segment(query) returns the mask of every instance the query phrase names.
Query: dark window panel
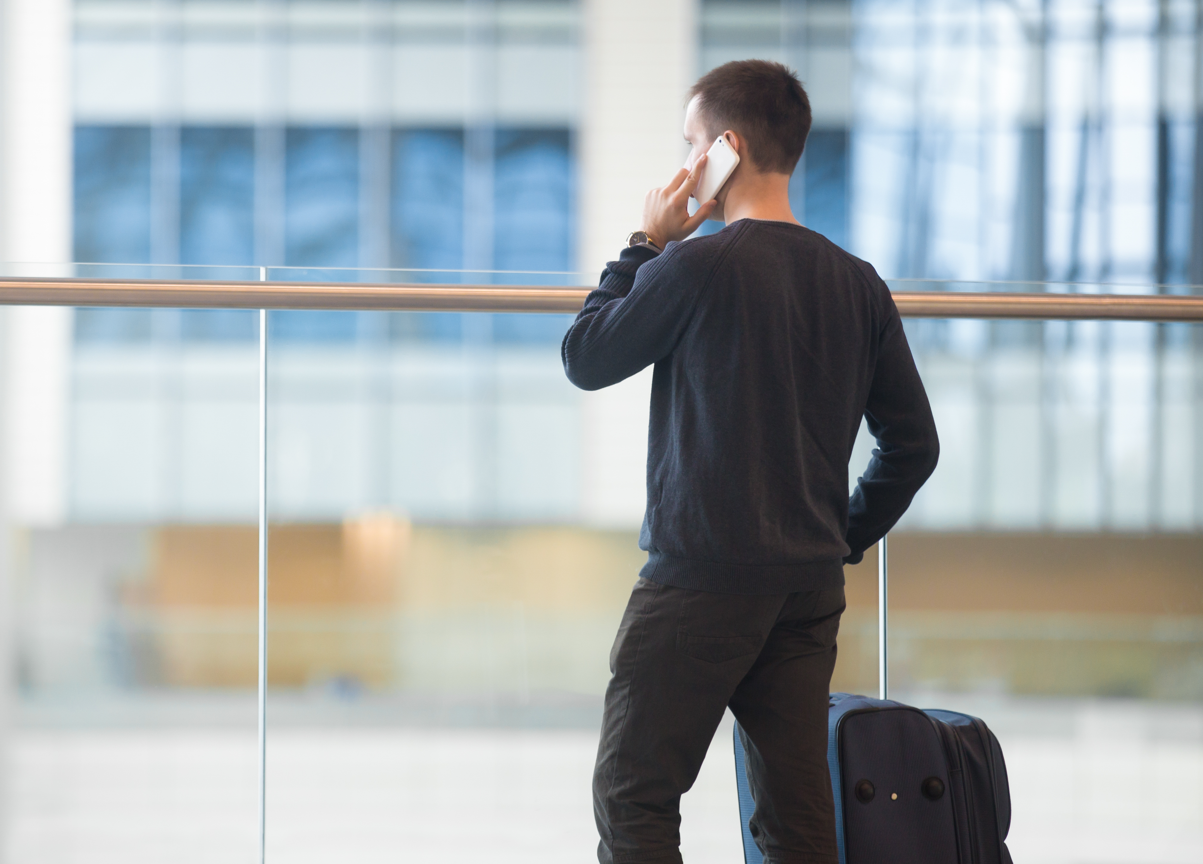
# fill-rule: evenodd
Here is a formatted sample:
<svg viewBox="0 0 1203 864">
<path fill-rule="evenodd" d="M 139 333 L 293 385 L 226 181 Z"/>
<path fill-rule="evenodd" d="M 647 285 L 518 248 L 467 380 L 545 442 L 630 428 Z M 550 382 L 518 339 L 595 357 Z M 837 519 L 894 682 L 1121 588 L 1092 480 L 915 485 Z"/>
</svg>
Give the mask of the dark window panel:
<svg viewBox="0 0 1203 864">
<path fill-rule="evenodd" d="M 253 130 L 245 127 L 185 127 L 181 133 L 180 158 L 181 191 L 180 195 L 181 263 L 231 266 L 254 264 L 254 149 Z"/>
<path fill-rule="evenodd" d="M 291 266 L 322 268 L 353 268 L 358 264 L 359 222 L 359 137 L 356 129 L 329 127 L 290 128 L 286 133 L 285 198 L 285 264 Z M 271 318 L 272 337 L 287 341 L 353 341 L 357 331 L 355 312 L 277 312 Z"/>
<path fill-rule="evenodd" d="M 1196 131 L 1189 122 L 1170 122 L 1169 127 L 1169 189 L 1167 237 L 1168 267 L 1167 282 L 1180 284 L 1189 283 L 1190 279 L 1192 180 Z"/>
<path fill-rule="evenodd" d="M 348 311 L 275 311 L 269 315 L 269 338 L 273 340 L 300 342 L 353 342 L 358 334 L 357 313 Z"/>
<path fill-rule="evenodd" d="M 494 341 L 503 344 L 525 343 L 558 344 L 562 341 L 569 326 L 574 318 L 570 315 L 509 313 L 495 316 L 493 326 Z"/>
<path fill-rule="evenodd" d="M 567 271 L 570 267 L 574 226 L 573 211 L 573 175 L 568 130 L 497 130 L 494 168 L 495 270 Z"/>
<path fill-rule="evenodd" d="M 389 331 L 392 339 L 400 341 L 423 341 L 460 342 L 463 337 L 463 317 L 462 313 L 446 312 L 398 312 L 389 317 Z"/>
<path fill-rule="evenodd" d="M 494 265 L 497 270 L 564 271 L 570 270 L 574 232 L 573 168 L 569 134 L 567 130 L 502 129 L 497 131 L 495 138 L 494 181 Z M 556 343 L 562 339 L 570 318 L 556 315 L 508 314 L 494 316 L 493 339 L 500 343 Z"/>
<path fill-rule="evenodd" d="M 81 262 L 148 263 L 150 258 L 150 199 L 151 193 L 150 128 L 140 126 L 85 126 L 76 126 L 74 134 L 74 259 Z"/>
<path fill-rule="evenodd" d="M 253 264 L 254 252 L 254 132 L 249 127 L 185 127 L 181 132 L 180 155 L 180 255 L 183 264 L 231 266 Z M 253 311 L 229 310 L 184 310 L 181 314 L 181 336 L 190 341 L 251 341 L 257 338 L 257 316 Z M 223 278 L 226 274 L 218 270 L 211 273 L 193 270 L 188 275 L 198 278 Z"/>
<path fill-rule="evenodd" d="M 73 255 L 76 261 L 87 262 L 145 264 L 150 259 L 150 131 L 148 127 L 82 125 L 74 129 Z M 86 343 L 112 343 L 149 341 L 152 333 L 151 311 L 144 309 L 78 309 L 75 318 L 74 339 Z M 105 268 L 95 275 L 116 277 L 127 275 L 116 269 Z"/>
<path fill-rule="evenodd" d="M 792 178 L 790 191 L 796 214 L 804 214 L 804 224 L 843 248 L 848 247 L 849 197 L 849 177 L 848 162 L 849 140 L 848 130 L 843 128 L 815 128 L 809 133 L 802 162 Z"/>
<path fill-rule="evenodd" d="M 438 270 L 459 270 L 463 265 L 464 225 L 464 136 L 462 130 L 430 129 L 426 130 L 397 130 L 392 141 L 391 239 L 391 259 L 393 267 Z M 463 339 L 463 316 L 456 313 L 399 313 L 390 317 L 389 326 L 391 337 L 397 340 L 457 342 Z M 455 273 L 405 274 L 406 280 L 440 282 L 459 280 Z"/>
<path fill-rule="evenodd" d="M 259 334 L 258 311 L 250 310 L 205 309 L 201 310 L 181 310 L 181 336 L 188 341 L 226 342 L 239 341 L 257 341 Z"/>
<path fill-rule="evenodd" d="M 286 134 L 285 201 L 285 263 L 289 266 L 328 268 L 354 267 L 358 264 L 359 178 L 358 132 L 354 128 L 290 128 Z"/>
<path fill-rule="evenodd" d="M 147 342 L 151 340 L 153 332 L 152 309 L 92 308 L 78 308 L 74 316 L 74 339 L 77 343 L 100 344 L 114 344 Z"/>
<path fill-rule="evenodd" d="M 1038 345 L 1043 339 L 1045 321 L 1004 321 L 995 320 L 989 322 L 990 342 L 993 347 L 1030 347 Z M 933 343 L 929 344 L 921 344 L 920 347 L 936 348 L 943 347 L 943 343 Z"/>
<path fill-rule="evenodd" d="M 403 268 L 456 270 L 463 266 L 464 198 L 464 138 L 462 130 L 400 130 L 394 135 L 392 154 L 392 267 Z M 440 281 L 448 277 L 431 277 Z"/>
</svg>

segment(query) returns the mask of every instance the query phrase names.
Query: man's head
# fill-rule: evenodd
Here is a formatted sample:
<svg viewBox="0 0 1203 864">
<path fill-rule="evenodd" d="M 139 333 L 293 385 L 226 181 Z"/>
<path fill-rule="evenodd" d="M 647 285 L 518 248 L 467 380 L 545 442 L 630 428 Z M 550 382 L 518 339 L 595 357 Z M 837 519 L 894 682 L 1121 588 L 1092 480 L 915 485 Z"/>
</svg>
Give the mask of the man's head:
<svg viewBox="0 0 1203 864">
<path fill-rule="evenodd" d="M 692 147 L 687 163 L 691 165 L 706 152 L 718 136 L 728 131 L 732 132 L 741 161 L 736 174 L 746 173 L 745 164 L 755 173 L 791 174 L 801 156 L 812 120 L 808 97 L 796 75 L 782 64 L 763 60 L 732 61 L 713 69 L 697 81 L 690 90 L 685 125 L 685 137 Z"/>
</svg>

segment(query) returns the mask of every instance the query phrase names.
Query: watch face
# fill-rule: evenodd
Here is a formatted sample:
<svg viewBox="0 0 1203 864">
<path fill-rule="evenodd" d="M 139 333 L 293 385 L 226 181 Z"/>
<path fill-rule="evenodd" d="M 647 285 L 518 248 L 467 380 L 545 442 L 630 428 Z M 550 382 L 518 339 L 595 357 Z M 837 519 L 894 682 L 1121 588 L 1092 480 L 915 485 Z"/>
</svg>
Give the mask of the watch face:
<svg viewBox="0 0 1203 864">
<path fill-rule="evenodd" d="M 632 246 L 648 242 L 648 236 L 645 232 L 637 231 L 628 236 L 628 246 Z"/>
</svg>

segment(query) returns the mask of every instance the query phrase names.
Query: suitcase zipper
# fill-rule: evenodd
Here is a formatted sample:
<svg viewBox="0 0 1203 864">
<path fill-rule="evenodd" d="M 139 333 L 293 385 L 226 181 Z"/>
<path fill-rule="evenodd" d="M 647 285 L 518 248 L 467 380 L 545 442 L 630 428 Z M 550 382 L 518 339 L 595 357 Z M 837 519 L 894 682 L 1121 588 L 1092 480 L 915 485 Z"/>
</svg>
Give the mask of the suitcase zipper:
<svg viewBox="0 0 1203 864">
<path fill-rule="evenodd" d="M 964 776 L 964 755 L 959 738 L 948 729 L 944 723 L 929 717 L 945 745 L 945 751 L 950 763 L 955 763 L 955 767 L 950 767 L 950 794 L 954 794 L 954 816 L 958 809 L 964 817 L 964 837 L 958 820 L 953 819 L 958 835 L 958 853 L 965 864 L 977 864 L 978 858 L 973 840 L 974 813 L 971 798 L 968 793 Z M 952 782 L 954 774 L 957 782 Z"/>
<path fill-rule="evenodd" d="M 995 801 L 995 816 L 999 861 L 1001 862 L 1006 860 L 1003 853 L 1004 841 L 1003 831 L 997 803 L 999 799 L 999 792 L 995 762 L 994 749 L 991 743 L 989 731 L 985 729 L 985 723 L 978 718 L 972 718 L 974 728 L 982 742 L 984 749 L 987 754 L 987 767 L 989 774 L 991 787 Z"/>
</svg>

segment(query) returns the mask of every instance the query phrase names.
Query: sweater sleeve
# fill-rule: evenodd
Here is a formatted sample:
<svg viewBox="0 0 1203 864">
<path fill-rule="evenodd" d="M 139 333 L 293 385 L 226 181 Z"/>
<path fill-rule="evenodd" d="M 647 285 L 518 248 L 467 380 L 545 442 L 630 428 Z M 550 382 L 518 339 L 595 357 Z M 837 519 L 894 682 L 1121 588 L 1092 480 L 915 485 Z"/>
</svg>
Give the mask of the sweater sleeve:
<svg viewBox="0 0 1203 864">
<path fill-rule="evenodd" d="M 566 375 L 573 384 L 584 390 L 597 390 L 624 380 L 668 355 L 676 344 L 685 328 L 700 286 L 694 284 L 675 252 L 680 244 L 670 243 L 662 254 L 641 245 L 624 249 L 618 261 L 609 262 L 602 274 L 599 287 L 589 294 L 582 309 L 563 338 L 561 353 Z"/>
<path fill-rule="evenodd" d="M 873 274 L 884 305 L 885 318 L 879 339 L 876 362 L 865 411 L 867 426 L 877 444 L 867 468 L 860 478 L 850 500 L 846 541 L 851 551 L 844 561 L 850 564 L 860 563 L 866 549 L 885 536 L 906 511 L 914 496 L 935 469 L 939 453 L 938 435 L 927 396 L 905 336 L 900 316 L 886 286 Z"/>
</svg>

